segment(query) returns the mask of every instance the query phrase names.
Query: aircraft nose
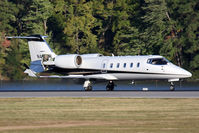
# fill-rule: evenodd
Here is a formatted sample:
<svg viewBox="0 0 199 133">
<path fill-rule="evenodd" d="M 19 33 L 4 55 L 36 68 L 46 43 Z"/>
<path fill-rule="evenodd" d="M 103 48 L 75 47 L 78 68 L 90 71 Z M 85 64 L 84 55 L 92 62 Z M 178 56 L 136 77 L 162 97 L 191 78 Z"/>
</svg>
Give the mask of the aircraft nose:
<svg viewBox="0 0 199 133">
<path fill-rule="evenodd" d="M 190 71 L 184 70 L 183 69 L 183 74 L 184 76 L 185 74 L 186 78 L 192 77 L 192 73 L 188 72 Z"/>
<path fill-rule="evenodd" d="M 174 67 L 173 72 L 174 73 L 180 76 L 178 77 L 180 78 L 187 78 L 192 77 L 192 73 L 191 73 L 188 71 L 180 67 L 173 65 L 173 69 Z M 172 65 L 171 64 L 171 66 L 172 66 Z"/>
<path fill-rule="evenodd" d="M 191 73 L 187 71 L 187 74 L 185 74 L 189 77 L 192 77 L 192 73 Z"/>
</svg>

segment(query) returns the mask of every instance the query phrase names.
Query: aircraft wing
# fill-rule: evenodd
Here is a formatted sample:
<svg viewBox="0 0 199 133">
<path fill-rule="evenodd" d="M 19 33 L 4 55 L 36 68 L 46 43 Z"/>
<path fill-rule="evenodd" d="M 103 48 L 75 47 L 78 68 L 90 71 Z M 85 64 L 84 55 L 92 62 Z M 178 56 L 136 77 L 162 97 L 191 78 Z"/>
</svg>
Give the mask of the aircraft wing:
<svg viewBox="0 0 199 133">
<path fill-rule="evenodd" d="M 110 80 L 116 80 L 118 79 L 114 76 L 110 74 L 98 74 L 82 75 L 70 75 L 64 76 L 54 75 L 42 76 L 36 75 L 36 72 L 35 72 L 30 69 L 27 69 L 23 72 L 26 73 L 30 76 L 32 77 L 45 78 L 58 78 L 73 79 L 95 79 Z"/>
<path fill-rule="evenodd" d="M 96 74 L 94 75 L 73 75 L 61 76 L 57 75 L 45 76 L 38 76 L 41 78 L 58 78 L 73 79 L 95 79 L 110 80 L 116 80 L 118 79 L 114 76 L 110 74 Z"/>
</svg>

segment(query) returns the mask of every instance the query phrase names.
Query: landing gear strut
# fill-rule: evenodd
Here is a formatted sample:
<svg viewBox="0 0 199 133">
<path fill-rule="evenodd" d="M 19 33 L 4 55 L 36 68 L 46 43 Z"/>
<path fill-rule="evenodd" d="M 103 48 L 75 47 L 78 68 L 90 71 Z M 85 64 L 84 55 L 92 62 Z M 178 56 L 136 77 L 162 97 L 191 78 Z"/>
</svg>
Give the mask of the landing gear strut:
<svg viewBox="0 0 199 133">
<path fill-rule="evenodd" d="M 84 83 L 83 87 L 85 90 L 86 91 L 92 91 L 92 82 L 91 84 L 90 80 L 86 80 Z"/>
<path fill-rule="evenodd" d="M 106 90 L 109 91 L 113 91 L 114 90 L 114 86 L 115 86 L 113 81 L 109 81 L 106 87 Z"/>
<path fill-rule="evenodd" d="M 174 91 L 175 90 L 175 86 L 173 82 L 170 82 L 170 91 Z"/>
</svg>

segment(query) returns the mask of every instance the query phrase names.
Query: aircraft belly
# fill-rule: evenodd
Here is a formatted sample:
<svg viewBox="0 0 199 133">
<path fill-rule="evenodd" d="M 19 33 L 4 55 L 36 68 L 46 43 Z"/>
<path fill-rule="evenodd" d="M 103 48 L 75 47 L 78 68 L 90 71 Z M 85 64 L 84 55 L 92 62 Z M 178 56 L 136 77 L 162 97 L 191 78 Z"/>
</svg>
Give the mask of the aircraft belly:
<svg viewBox="0 0 199 133">
<path fill-rule="evenodd" d="M 138 79 L 136 80 L 143 79 L 166 79 L 181 78 L 181 76 L 177 75 L 171 75 L 167 74 L 169 75 L 165 74 L 166 75 L 158 74 L 141 74 L 127 73 L 113 73 L 115 74 L 111 74 L 119 80 L 130 80 L 128 79 L 133 80 L 134 80 Z"/>
</svg>

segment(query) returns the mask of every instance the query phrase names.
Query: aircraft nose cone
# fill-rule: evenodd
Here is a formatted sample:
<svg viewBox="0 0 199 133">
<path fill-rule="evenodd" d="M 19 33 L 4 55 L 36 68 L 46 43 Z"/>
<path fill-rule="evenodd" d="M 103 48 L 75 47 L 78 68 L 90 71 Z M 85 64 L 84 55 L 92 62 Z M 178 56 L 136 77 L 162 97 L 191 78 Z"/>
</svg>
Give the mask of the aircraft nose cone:
<svg viewBox="0 0 199 133">
<path fill-rule="evenodd" d="M 192 77 L 192 73 L 191 73 L 188 71 L 184 69 L 177 66 L 173 65 L 173 73 L 176 73 L 174 74 L 179 75 L 179 78 L 187 78 Z"/>
<path fill-rule="evenodd" d="M 183 76 L 184 74 L 186 78 L 192 77 L 192 73 L 191 73 L 188 71 L 184 70 L 183 74 L 184 72 Z"/>
<path fill-rule="evenodd" d="M 191 73 L 187 71 L 187 74 L 185 74 L 189 77 L 192 77 L 192 73 Z"/>
</svg>

